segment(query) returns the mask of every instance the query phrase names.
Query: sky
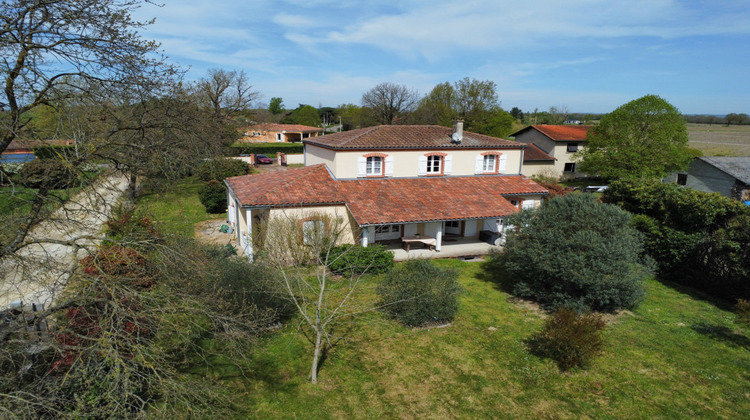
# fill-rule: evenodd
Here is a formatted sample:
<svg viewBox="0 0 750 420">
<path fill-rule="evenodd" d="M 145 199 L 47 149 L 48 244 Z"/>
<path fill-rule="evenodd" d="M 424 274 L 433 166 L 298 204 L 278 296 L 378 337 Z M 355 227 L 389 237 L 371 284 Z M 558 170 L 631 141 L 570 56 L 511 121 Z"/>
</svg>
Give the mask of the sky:
<svg viewBox="0 0 750 420">
<path fill-rule="evenodd" d="M 412 0 L 330 0 L 162 0 L 162 6 L 146 4 L 132 15 L 138 19 L 157 19 L 141 36 L 158 41 L 171 62 L 186 68 L 188 81 L 204 77 L 209 69 L 243 70 L 261 98 L 257 105 L 265 107 L 272 97 L 281 97 L 288 110 L 303 104 L 334 107 L 346 103 L 361 104 L 362 94 L 381 82 L 398 83 L 425 95 L 437 84 L 467 78 L 495 81 L 502 108 L 518 107 L 525 112 L 542 111 L 554 106 L 571 112 L 606 113 L 625 103 L 650 93 L 661 96 L 686 114 L 750 113 L 750 0 L 569 0 L 565 2 L 554 0 Z"/>
</svg>

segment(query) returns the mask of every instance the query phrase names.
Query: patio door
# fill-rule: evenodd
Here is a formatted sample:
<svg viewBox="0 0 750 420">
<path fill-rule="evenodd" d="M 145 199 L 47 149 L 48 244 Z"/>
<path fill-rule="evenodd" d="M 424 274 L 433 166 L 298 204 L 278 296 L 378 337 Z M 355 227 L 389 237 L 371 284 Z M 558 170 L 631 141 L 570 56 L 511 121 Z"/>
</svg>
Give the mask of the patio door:
<svg viewBox="0 0 750 420">
<path fill-rule="evenodd" d="M 462 226 L 463 221 L 446 221 L 444 231 L 446 234 L 455 235 L 461 236 L 462 234 Z"/>
<path fill-rule="evenodd" d="M 383 225 L 375 227 L 375 241 L 384 240 L 388 240 L 397 239 L 401 237 L 401 225 L 395 224 L 393 225 Z"/>
</svg>

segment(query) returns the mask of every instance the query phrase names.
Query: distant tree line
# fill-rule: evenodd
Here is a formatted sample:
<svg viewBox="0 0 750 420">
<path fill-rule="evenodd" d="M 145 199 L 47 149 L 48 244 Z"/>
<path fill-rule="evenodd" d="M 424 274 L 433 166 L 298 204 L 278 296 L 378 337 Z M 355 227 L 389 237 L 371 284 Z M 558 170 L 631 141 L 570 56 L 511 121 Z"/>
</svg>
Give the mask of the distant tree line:
<svg viewBox="0 0 750 420">
<path fill-rule="evenodd" d="M 745 125 L 750 124 L 750 117 L 744 113 L 730 113 L 723 117 L 716 115 L 684 115 L 686 122 L 713 125 L 711 124 L 740 125 Z"/>
</svg>

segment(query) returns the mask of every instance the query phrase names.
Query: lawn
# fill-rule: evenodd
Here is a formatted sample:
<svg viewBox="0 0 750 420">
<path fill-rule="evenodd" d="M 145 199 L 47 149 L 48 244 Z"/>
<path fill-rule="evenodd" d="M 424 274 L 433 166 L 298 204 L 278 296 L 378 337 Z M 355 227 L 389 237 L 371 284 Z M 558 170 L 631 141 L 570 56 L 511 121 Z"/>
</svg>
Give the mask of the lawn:
<svg viewBox="0 0 750 420">
<path fill-rule="evenodd" d="M 531 304 L 516 303 L 495 284 L 484 279 L 481 264 L 441 259 L 437 264 L 458 266 L 465 291 L 456 321 L 447 328 L 416 330 L 407 329 L 373 311 L 364 315 L 336 335 L 341 339 L 324 360 L 317 387 L 307 382 L 312 347 L 297 333 L 295 322 L 263 339 L 245 377 L 211 366 L 205 374 L 233 400 L 239 417 L 282 418 L 447 418 L 745 418 L 750 411 L 750 341 L 747 330 L 733 324 L 733 315 L 705 298 L 680 291 L 653 280 L 648 282 L 648 297 L 638 309 L 612 318 L 606 332 L 606 352 L 587 370 L 561 374 L 553 362 L 532 356 L 525 349 L 524 340 L 541 327 L 543 315 Z M 363 297 L 372 301 L 372 288 L 379 278 L 371 277 Z"/>
<path fill-rule="evenodd" d="M 166 233 L 183 235 L 192 237 L 194 232 L 194 224 L 206 220 L 226 217 L 226 213 L 211 214 L 206 212 L 205 207 L 199 202 L 198 191 L 203 182 L 194 177 L 190 177 L 172 183 L 166 191 L 158 192 L 146 192 L 139 197 L 137 203 L 139 207 L 154 215 L 160 226 Z"/>
</svg>

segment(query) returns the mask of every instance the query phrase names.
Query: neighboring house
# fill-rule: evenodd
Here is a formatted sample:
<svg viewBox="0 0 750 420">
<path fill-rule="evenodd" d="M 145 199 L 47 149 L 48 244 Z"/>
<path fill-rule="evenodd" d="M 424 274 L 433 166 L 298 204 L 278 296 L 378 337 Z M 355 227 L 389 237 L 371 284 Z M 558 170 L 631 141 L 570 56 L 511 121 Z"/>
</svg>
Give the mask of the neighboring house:
<svg viewBox="0 0 750 420">
<path fill-rule="evenodd" d="M 576 163 L 573 159 L 575 152 L 585 145 L 587 133 L 592 126 L 574 125 L 531 125 L 511 135 L 518 142 L 532 144 L 554 160 L 544 159 L 533 161 L 524 160 L 524 175 L 530 176 L 540 174 L 560 178 L 573 178 L 587 176 L 577 171 Z"/>
<path fill-rule="evenodd" d="M 316 137 L 323 134 L 323 129 L 315 127 L 297 124 L 261 123 L 242 129 L 242 137 L 239 142 L 298 142 L 309 138 Z"/>
<path fill-rule="evenodd" d="M 23 139 L 14 139 L 2 153 L 0 156 L 0 163 L 23 163 L 34 159 L 34 148 L 45 146 L 69 146 L 73 145 L 73 140 L 45 140 Z"/>
<path fill-rule="evenodd" d="M 265 223 L 273 218 L 290 216 L 312 226 L 316 223 L 315 214 L 324 214 L 337 218 L 346 225 L 346 241 L 366 246 L 373 242 L 383 241 L 401 243 L 406 237 L 432 241 L 436 251 L 440 251 L 444 238 L 479 240 L 481 230 L 501 234 L 508 226 L 504 218 L 523 209 L 537 207 L 548 193 L 546 189 L 520 174 L 525 144 L 463 131 L 460 122 L 453 129 L 437 126 L 382 126 L 366 128 L 305 140 L 305 167 L 276 173 L 228 178 L 229 222 L 235 225 L 240 243 L 248 256 L 252 257 Z"/>
<path fill-rule="evenodd" d="M 676 183 L 697 190 L 707 192 L 717 192 L 727 197 L 744 201 L 750 201 L 750 156 L 742 157 L 701 157 L 694 160 L 689 166 L 688 171 L 671 174 L 663 180 L 669 183 Z"/>
</svg>

